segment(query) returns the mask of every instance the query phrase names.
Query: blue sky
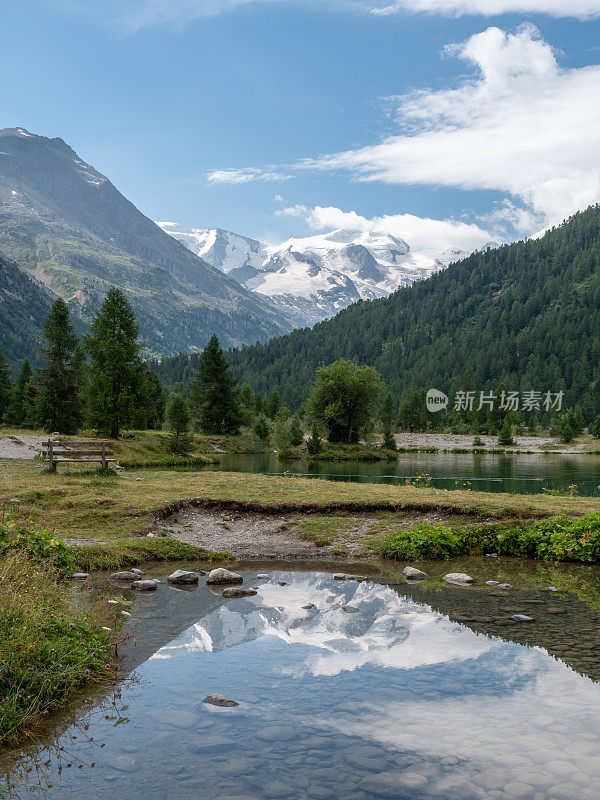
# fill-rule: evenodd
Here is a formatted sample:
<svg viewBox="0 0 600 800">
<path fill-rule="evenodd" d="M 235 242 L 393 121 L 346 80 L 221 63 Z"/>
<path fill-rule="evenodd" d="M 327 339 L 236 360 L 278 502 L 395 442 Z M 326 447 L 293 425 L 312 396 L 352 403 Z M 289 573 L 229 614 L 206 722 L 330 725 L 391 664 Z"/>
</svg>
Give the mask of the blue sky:
<svg viewBox="0 0 600 800">
<path fill-rule="evenodd" d="M 334 227 L 379 228 L 425 242 L 430 237 L 459 246 L 478 246 L 479 240 L 526 235 L 600 198 L 599 150 L 600 44 L 600 0 L 572 0 L 566 17 L 535 13 L 541 0 L 401 0 L 398 10 L 379 0 L 270 0 L 100 0 L 91 12 L 84 0 L 22 0 L 4 7 L 0 59 L 0 127 L 22 126 L 35 133 L 64 138 L 84 159 L 105 174 L 148 216 L 196 227 L 222 227 L 270 241 Z M 547 0 L 542 6 L 563 14 L 559 0 Z M 518 8 L 518 13 L 486 13 Z"/>
</svg>

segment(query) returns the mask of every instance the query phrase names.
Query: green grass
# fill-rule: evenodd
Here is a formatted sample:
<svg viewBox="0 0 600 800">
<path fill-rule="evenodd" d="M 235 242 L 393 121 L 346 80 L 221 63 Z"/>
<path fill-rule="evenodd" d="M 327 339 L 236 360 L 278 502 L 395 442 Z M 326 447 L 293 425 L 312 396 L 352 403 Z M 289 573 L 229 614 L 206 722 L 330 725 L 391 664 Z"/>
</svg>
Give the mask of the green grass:
<svg viewBox="0 0 600 800">
<path fill-rule="evenodd" d="M 108 618 L 108 609 L 91 608 L 86 612 L 72 610 L 68 594 L 55 567 L 46 561 L 28 557 L 25 553 L 12 549 L 1 559 L 0 590 L 0 744 L 32 736 L 45 715 L 66 703 L 78 689 L 113 674 L 110 646 L 113 641 L 114 625 Z M 102 626 L 113 628 L 109 631 Z"/>
<path fill-rule="evenodd" d="M 316 546 L 321 547 L 333 544 L 340 535 L 348 532 L 349 528 L 356 528 L 356 521 L 346 516 L 330 515 L 313 515 L 299 520 L 293 520 L 300 534 L 304 537 L 314 542 Z"/>
<path fill-rule="evenodd" d="M 566 561 L 590 563 L 600 563 L 600 513 L 595 512 L 576 519 L 561 516 L 533 522 L 506 522 L 472 526 L 452 527 L 424 522 L 386 537 L 374 549 L 382 557 L 400 560 L 433 559 L 444 559 L 467 555 L 480 555 L 496 551 L 499 555 L 536 558 L 552 561 Z"/>
</svg>

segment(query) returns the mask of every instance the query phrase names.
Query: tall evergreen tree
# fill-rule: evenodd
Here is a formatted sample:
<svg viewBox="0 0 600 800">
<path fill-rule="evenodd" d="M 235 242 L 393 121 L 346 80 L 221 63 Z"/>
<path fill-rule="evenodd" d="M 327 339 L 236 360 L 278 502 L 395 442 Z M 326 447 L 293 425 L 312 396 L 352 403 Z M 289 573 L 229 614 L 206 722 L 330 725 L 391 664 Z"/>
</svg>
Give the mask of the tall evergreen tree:
<svg viewBox="0 0 600 800">
<path fill-rule="evenodd" d="M 109 291 L 101 307 L 93 319 L 89 334 L 86 338 L 86 346 L 91 360 L 89 374 L 88 411 L 90 424 L 100 432 L 113 438 L 117 438 L 123 426 L 130 422 L 142 387 L 138 337 L 139 330 L 135 315 L 123 292 L 113 286 Z"/>
<path fill-rule="evenodd" d="M 55 431 L 62 434 L 74 434 L 80 428 L 83 414 L 81 399 L 82 365 L 80 352 L 77 347 L 77 338 L 70 322 L 68 306 L 60 297 L 53 305 L 44 325 L 43 332 L 44 343 L 43 350 L 44 367 L 39 371 L 40 391 L 39 414 L 40 422 L 48 432 Z"/>
<path fill-rule="evenodd" d="M 239 434 L 241 415 L 236 379 L 232 375 L 229 363 L 226 359 L 217 337 L 213 335 L 203 352 L 199 362 L 197 374 L 191 388 L 191 404 L 194 417 L 199 427 L 203 432 L 213 434 Z"/>
<path fill-rule="evenodd" d="M 175 453 L 181 454 L 188 453 L 192 445 L 192 438 L 189 434 L 189 429 L 191 417 L 190 411 L 186 400 L 178 393 L 174 393 L 171 397 L 168 404 L 166 412 L 165 420 L 167 427 L 171 433 L 170 448 Z"/>
<path fill-rule="evenodd" d="M 17 427 L 26 428 L 36 427 L 37 418 L 38 391 L 34 381 L 33 372 L 29 360 L 26 359 L 23 363 L 12 391 L 10 400 L 6 415 L 6 422 Z"/>
<path fill-rule="evenodd" d="M 11 390 L 11 380 L 8 362 L 2 350 L 0 348 L 0 424 L 5 417 L 10 400 Z"/>
</svg>

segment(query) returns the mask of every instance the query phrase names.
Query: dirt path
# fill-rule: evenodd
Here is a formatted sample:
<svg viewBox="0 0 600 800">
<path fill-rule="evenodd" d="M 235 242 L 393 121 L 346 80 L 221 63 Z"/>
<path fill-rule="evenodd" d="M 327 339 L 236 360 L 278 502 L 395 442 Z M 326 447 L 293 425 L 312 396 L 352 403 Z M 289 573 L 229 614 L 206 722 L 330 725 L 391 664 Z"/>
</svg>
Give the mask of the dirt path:
<svg viewBox="0 0 600 800">
<path fill-rule="evenodd" d="M 0 459 L 32 460 L 37 455 L 41 453 L 42 443 L 46 437 L 41 435 L 17 435 L 0 437 Z"/>
<path fill-rule="evenodd" d="M 178 511 L 159 525 L 163 534 L 191 545 L 219 552 L 227 550 L 243 560 L 301 558 L 353 558 L 372 555 L 368 547 L 373 536 L 412 526 L 419 522 L 450 522 L 454 516 L 435 511 L 428 513 L 397 513 L 388 519 L 372 514 L 325 515 L 311 514 L 293 514 L 273 515 L 257 513 L 239 513 L 226 510 L 189 507 Z M 321 522 L 328 537 L 327 543 L 319 547 L 314 541 L 319 538 L 318 531 Z M 307 527 L 314 532 L 312 524 L 316 523 L 316 537 L 305 532 Z M 460 523 L 468 523 L 469 517 L 461 514 Z M 335 524 L 332 529 L 327 526 L 331 520 Z"/>
<path fill-rule="evenodd" d="M 474 434 L 465 435 L 442 433 L 399 433 L 394 435 L 398 447 L 411 448 L 437 448 L 441 450 L 463 449 L 472 451 Z M 551 437 L 515 436 L 515 446 L 502 448 L 508 452 L 513 451 L 526 451 L 544 453 L 550 447 L 550 453 L 586 453 L 586 444 L 559 445 L 556 439 Z M 498 436 L 481 435 L 484 448 L 489 450 L 498 448 Z"/>
</svg>

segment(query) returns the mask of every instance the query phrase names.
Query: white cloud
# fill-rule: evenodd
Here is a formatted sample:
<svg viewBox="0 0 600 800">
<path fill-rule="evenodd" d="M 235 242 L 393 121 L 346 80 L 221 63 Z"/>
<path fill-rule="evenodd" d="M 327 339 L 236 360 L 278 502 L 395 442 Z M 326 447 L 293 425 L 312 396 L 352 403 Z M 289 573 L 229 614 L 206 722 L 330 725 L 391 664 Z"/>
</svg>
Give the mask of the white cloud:
<svg viewBox="0 0 600 800">
<path fill-rule="evenodd" d="M 391 99 L 396 103 L 399 132 L 377 144 L 304 161 L 290 167 L 270 168 L 260 179 L 308 171 L 349 171 L 358 181 L 378 181 L 390 184 L 442 186 L 470 190 L 491 190 L 503 193 L 507 199 L 482 221 L 486 224 L 507 225 L 524 234 L 544 226 L 559 223 L 568 215 L 600 200 L 600 66 L 564 69 L 558 65 L 555 52 L 532 25 L 524 25 L 511 35 L 494 26 L 446 50 L 476 68 L 475 76 L 464 80 L 455 88 L 417 91 Z"/>
<path fill-rule="evenodd" d="M 236 185 L 256 181 L 274 182 L 288 180 L 292 176 L 272 169 L 248 168 L 242 168 L 240 169 L 222 169 L 209 172 L 207 176 L 208 184 L 215 185 L 223 184 Z"/>
<path fill-rule="evenodd" d="M 506 13 L 534 13 L 545 14 L 557 17 L 564 17 L 591 18 L 600 16 L 600 0 L 578 0 L 568 3 L 563 0 L 396 0 L 398 1 L 384 6 L 374 5 L 372 13 L 382 15 L 387 15 L 404 11 L 433 13 L 449 15 L 498 15 Z"/>
<path fill-rule="evenodd" d="M 600 17 L 600 0 L 574 0 L 568 3 L 563 0 L 391 0 L 306 0 L 105 0 L 101 3 L 91 4 L 86 0 L 46 0 L 53 5 L 58 5 L 71 11 L 92 17 L 102 22 L 132 31 L 155 26 L 182 27 L 195 20 L 230 13 L 245 6 L 292 5 L 321 9 L 325 7 L 343 12 L 360 12 L 383 16 L 401 13 L 426 13 L 452 16 L 471 15 L 487 16 L 508 13 L 536 13 L 559 17 L 573 17 L 581 19 Z"/>
<path fill-rule="evenodd" d="M 280 216 L 303 218 L 314 230 L 327 230 L 341 228 L 358 232 L 364 231 L 387 233 L 409 242 L 413 250 L 439 255 L 440 249 L 457 249 L 467 252 L 471 252 L 483 246 L 494 237 L 489 231 L 477 225 L 454 220 L 441 220 L 424 218 L 409 214 L 384 215 L 367 219 L 353 211 L 344 211 L 338 208 L 316 206 L 310 209 L 300 204 L 275 212 Z"/>
</svg>

